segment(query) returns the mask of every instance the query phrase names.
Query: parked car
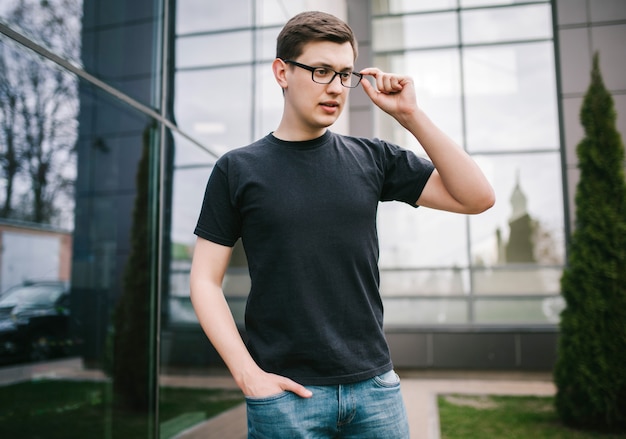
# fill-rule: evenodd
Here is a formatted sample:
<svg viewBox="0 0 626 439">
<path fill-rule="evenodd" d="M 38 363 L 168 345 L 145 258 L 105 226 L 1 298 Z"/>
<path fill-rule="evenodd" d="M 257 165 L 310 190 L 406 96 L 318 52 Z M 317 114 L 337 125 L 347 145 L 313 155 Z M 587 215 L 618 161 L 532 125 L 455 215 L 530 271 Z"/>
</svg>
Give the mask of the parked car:
<svg viewBox="0 0 626 439">
<path fill-rule="evenodd" d="M 0 296 L 0 363 L 7 363 L 19 361 L 38 361 L 68 353 L 71 343 L 69 332 L 70 304 L 69 283 L 57 281 L 28 283 L 11 288 Z"/>
</svg>

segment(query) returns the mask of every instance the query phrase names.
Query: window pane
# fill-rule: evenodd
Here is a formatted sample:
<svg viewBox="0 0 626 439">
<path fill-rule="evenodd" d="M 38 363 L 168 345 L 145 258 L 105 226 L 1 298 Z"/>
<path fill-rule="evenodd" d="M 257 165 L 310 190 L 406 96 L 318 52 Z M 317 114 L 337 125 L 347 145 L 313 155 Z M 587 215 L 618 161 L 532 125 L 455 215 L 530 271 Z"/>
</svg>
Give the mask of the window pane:
<svg viewBox="0 0 626 439">
<path fill-rule="evenodd" d="M 24 35 L 33 41 L 78 66 L 82 64 L 80 60 L 81 56 L 81 34 L 83 22 L 83 0 L 75 0 L 62 2 L 58 0 L 52 0 L 45 2 L 31 1 L 3 0 L 0 6 L 0 21 L 14 30 Z"/>
<path fill-rule="evenodd" d="M 384 298 L 385 320 L 385 325 L 401 325 L 412 326 L 424 324 L 456 324 L 468 322 L 468 305 L 465 299 L 414 299 Z"/>
<path fill-rule="evenodd" d="M 473 266 L 496 266 L 504 264 L 537 264 L 547 266 L 564 264 L 564 224 L 562 186 L 559 152 L 552 153 L 522 154 L 502 156 L 476 157 L 496 192 L 496 204 L 483 214 L 470 217 Z"/>
<path fill-rule="evenodd" d="M 178 72 L 176 76 L 176 92 L 175 111 L 177 123 L 181 129 L 188 132 L 211 150 L 220 155 L 224 152 L 250 142 L 251 134 L 250 111 L 241 111 L 249 107 L 251 100 L 251 67 L 238 67 L 197 71 Z"/>
<path fill-rule="evenodd" d="M 252 9 L 251 0 L 231 0 L 224 2 L 201 0 L 176 0 L 176 33 L 181 34 L 196 32 L 203 32 L 234 28 L 250 27 L 252 24 L 252 19 L 251 15 Z M 232 12 L 237 10 L 237 14 Z"/>
<path fill-rule="evenodd" d="M 418 270 L 414 269 L 398 269 L 391 268 L 381 270 L 381 293 L 384 297 L 401 296 L 449 295 L 464 295 L 469 293 L 469 275 L 468 270 L 459 268 L 431 269 Z"/>
<path fill-rule="evenodd" d="M 549 3 L 540 5 L 532 5 L 507 8 L 469 10 L 461 12 L 462 28 L 462 36 L 464 44 L 471 44 L 546 38 L 552 38 L 551 10 Z"/>
<path fill-rule="evenodd" d="M 255 67 L 257 81 L 256 84 L 256 103 L 257 105 L 255 113 L 255 138 L 263 137 L 278 127 L 282 114 L 284 100 L 282 96 L 282 92 L 274 77 L 273 72 L 269 63 L 265 63 Z"/>
<path fill-rule="evenodd" d="M 380 246 L 380 266 L 386 268 L 444 267 L 464 267 L 468 266 L 467 233 L 466 219 L 464 216 L 436 210 L 421 208 L 415 209 L 405 204 L 392 202 L 380 204 L 378 218 Z"/>
<path fill-rule="evenodd" d="M 264 0 L 262 1 L 256 1 L 257 17 L 257 24 L 261 26 L 278 25 L 283 25 L 289 19 L 298 13 L 307 10 L 306 0 L 289 0 L 288 2 L 283 0 Z"/>
<path fill-rule="evenodd" d="M 517 3 L 531 3 L 535 2 L 540 3 L 545 3 L 545 0 L 460 0 L 461 7 L 478 7 L 483 6 L 506 5 L 513 5 Z"/>
<path fill-rule="evenodd" d="M 494 150 L 495 151 L 558 148 L 559 143 L 556 83 L 552 43 L 538 43 L 464 49 L 463 56 L 468 149 L 472 151 Z"/>
<path fill-rule="evenodd" d="M 558 323 L 560 312 L 563 308 L 563 302 L 561 297 L 547 297 L 545 298 L 539 298 L 516 300 L 479 300 L 474 303 L 475 322 L 480 323 L 503 324 L 553 324 Z"/>
<path fill-rule="evenodd" d="M 176 64 L 177 68 L 184 68 L 203 67 L 217 65 L 225 65 L 239 63 L 248 63 L 252 58 L 252 35 L 250 31 L 242 32 L 230 32 L 217 34 L 178 38 L 176 49 Z"/>
<path fill-rule="evenodd" d="M 277 37 L 281 29 L 282 28 L 270 28 L 266 29 L 260 29 L 255 32 L 257 37 L 256 42 L 257 46 L 256 48 L 258 56 L 257 58 L 262 61 L 272 61 L 276 56 L 276 47 Z"/>
<path fill-rule="evenodd" d="M 373 47 L 375 51 L 387 51 L 453 45 L 458 44 L 457 18 L 455 13 L 414 15 L 376 19 L 373 23 Z"/>
<path fill-rule="evenodd" d="M 463 146 L 463 137 L 461 108 L 461 83 L 459 51 L 447 49 L 438 51 L 411 52 L 401 55 L 378 56 L 375 60 L 375 64 L 384 70 L 413 76 L 418 103 L 435 123 L 454 140 L 459 144 Z M 378 135 L 404 147 L 412 149 L 419 153 L 424 154 L 422 149 L 415 138 L 384 112 L 375 110 L 378 126 Z"/>
<path fill-rule="evenodd" d="M 437 10 L 453 9 L 457 7 L 457 0 L 373 0 L 373 10 L 375 15 L 391 14 L 407 12 L 419 12 Z"/>
<path fill-rule="evenodd" d="M 562 273 L 562 267 L 541 267 L 526 265 L 516 267 L 494 267 L 490 269 L 475 269 L 473 273 L 473 286 L 475 294 L 516 295 L 543 294 L 559 294 L 560 290 L 560 280 Z"/>
</svg>

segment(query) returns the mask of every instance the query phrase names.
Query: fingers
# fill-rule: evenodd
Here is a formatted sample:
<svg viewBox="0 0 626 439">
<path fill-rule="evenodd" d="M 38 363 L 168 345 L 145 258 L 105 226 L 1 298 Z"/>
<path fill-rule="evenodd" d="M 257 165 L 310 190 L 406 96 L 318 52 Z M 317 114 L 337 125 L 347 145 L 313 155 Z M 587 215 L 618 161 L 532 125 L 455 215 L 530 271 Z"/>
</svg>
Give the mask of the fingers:
<svg viewBox="0 0 626 439">
<path fill-rule="evenodd" d="M 283 385 L 283 390 L 291 392 L 303 398 L 309 398 L 312 396 L 312 392 L 308 389 L 301 385 L 291 380 L 287 379 L 286 380 Z"/>
<path fill-rule="evenodd" d="M 360 73 L 364 75 L 373 77 L 378 92 L 388 94 L 400 92 L 403 88 L 408 78 L 396 74 L 383 72 L 377 68 L 367 68 L 360 71 Z M 364 83 L 369 81 L 363 81 L 363 86 L 368 95 L 372 90 L 368 89 L 368 84 Z"/>
</svg>

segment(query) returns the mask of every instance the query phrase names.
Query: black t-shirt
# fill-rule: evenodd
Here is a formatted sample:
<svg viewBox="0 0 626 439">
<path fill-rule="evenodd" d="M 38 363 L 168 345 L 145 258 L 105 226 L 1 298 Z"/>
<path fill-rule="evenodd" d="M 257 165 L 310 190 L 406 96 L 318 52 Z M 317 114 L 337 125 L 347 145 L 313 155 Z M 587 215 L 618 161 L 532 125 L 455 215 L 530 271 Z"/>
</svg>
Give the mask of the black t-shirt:
<svg viewBox="0 0 626 439">
<path fill-rule="evenodd" d="M 247 302 L 245 318 L 249 352 L 263 370 L 291 378 L 305 385 L 328 385 L 354 382 L 367 379 L 390 370 L 392 365 L 383 330 L 383 307 L 379 292 L 377 209 L 379 201 L 398 200 L 414 206 L 434 168 L 432 163 L 394 145 L 375 139 L 365 139 L 339 135 L 327 131 L 321 138 L 300 142 L 288 142 L 277 139 L 271 134 L 248 146 L 230 151 L 218 160 L 208 182 L 202 208 L 195 232 L 199 237 L 230 247 L 241 237 L 248 261 L 252 287 Z"/>
</svg>

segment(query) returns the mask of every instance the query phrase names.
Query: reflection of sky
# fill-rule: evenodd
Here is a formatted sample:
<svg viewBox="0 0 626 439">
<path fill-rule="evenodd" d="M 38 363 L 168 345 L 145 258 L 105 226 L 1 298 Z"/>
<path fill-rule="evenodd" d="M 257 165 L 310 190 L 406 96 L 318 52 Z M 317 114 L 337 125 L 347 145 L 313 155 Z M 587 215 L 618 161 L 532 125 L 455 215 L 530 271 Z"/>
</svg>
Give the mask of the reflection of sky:
<svg viewBox="0 0 626 439">
<path fill-rule="evenodd" d="M 175 146 L 175 165 L 173 187 L 172 230 L 172 242 L 189 244 L 193 243 L 195 239 L 193 232 L 198 218 L 206 184 L 212 168 L 215 158 L 194 144 L 175 134 L 174 142 Z"/>
<path fill-rule="evenodd" d="M 467 140 L 470 150 L 476 151 L 497 150 L 555 149 L 559 146 L 554 63 L 552 54 L 551 43 L 534 43 L 497 47 L 465 49 L 465 99 L 467 111 Z"/>
</svg>

